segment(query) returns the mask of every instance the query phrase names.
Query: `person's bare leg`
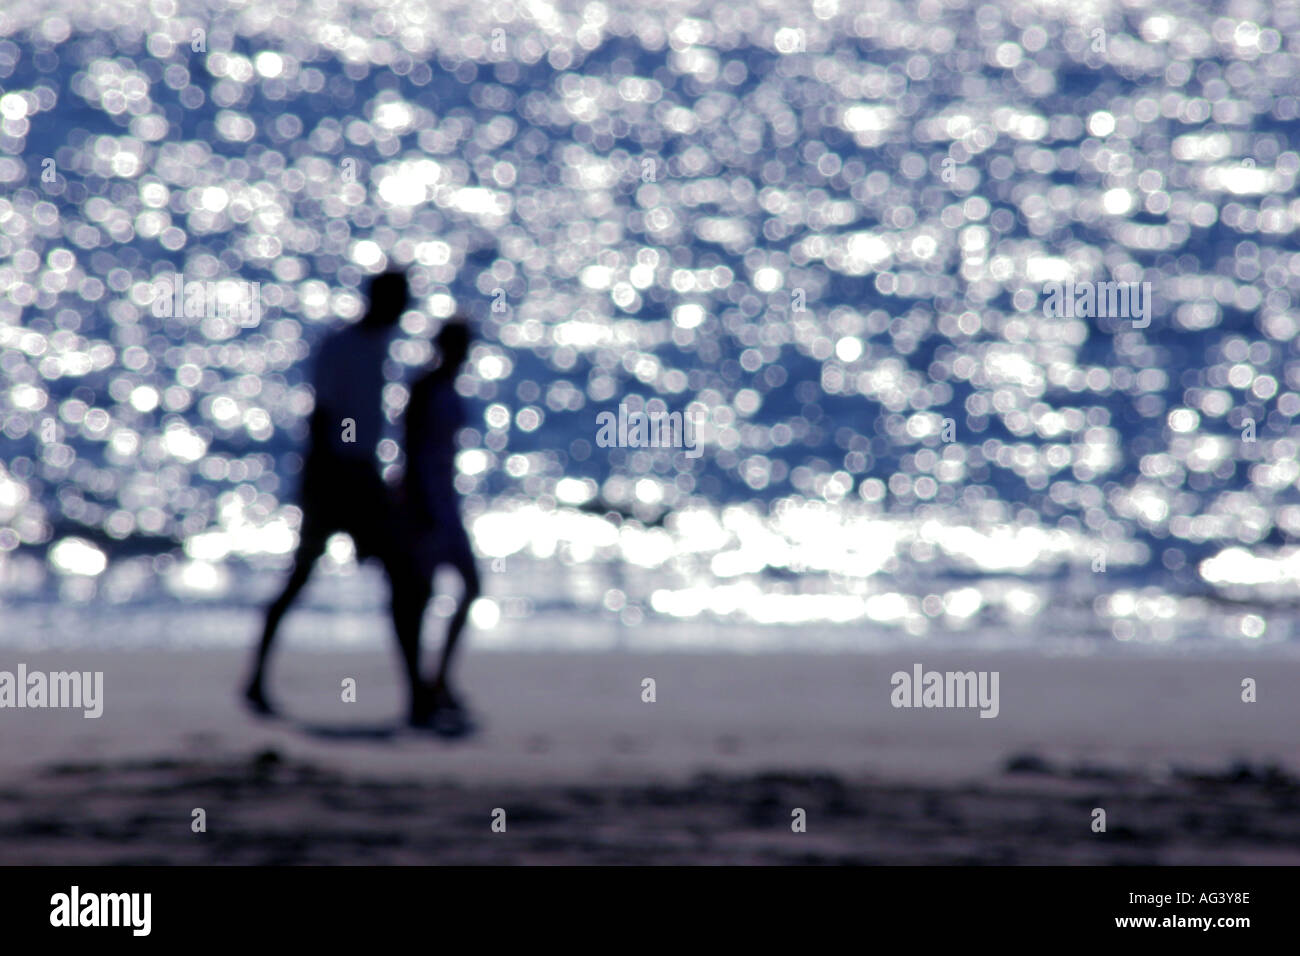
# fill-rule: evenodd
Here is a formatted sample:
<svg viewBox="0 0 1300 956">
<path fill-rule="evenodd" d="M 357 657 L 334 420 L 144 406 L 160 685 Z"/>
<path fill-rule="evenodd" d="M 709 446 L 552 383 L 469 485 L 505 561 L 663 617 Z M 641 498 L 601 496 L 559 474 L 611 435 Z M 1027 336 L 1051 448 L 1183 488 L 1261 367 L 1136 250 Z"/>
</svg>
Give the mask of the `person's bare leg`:
<svg viewBox="0 0 1300 956">
<path fill-rule="evenodd" d="M 432 684 L 432 688 L 435 698 L 454 700 L 450 691 L 450 673 L 459 639 L 465 627 L 472 604 L 481 595 L 481 586 L 475 562 L 467 556 L 456 562 L 455 566 L 463 581 L 463 593 L 449 622 L 440 657 L 438 669 Z"/>
<path fill-rule="evenodd" d="M 317 542 L 303 541 L 295 556 L 293 569 L 283 591 L 268 608 L 263 631 L 255 654 L 253 671 L 245 691 L 245 697 L 255 711 L 266 714 L 272 713 L 273 709 L 265 696 L 265 677 L 267 661 L 280 625 L 284 617 L 309 579 L 313 566 L 324 548 Z"/>
<path fill-rule="evenodd" d="M 391 553 L 383 560 L 390 585 L 391 600 L 390 607 L 395 632 L 409 687 L 409 718 L 412 723 L 420 723 L 427 717 L 429 693 L 420 673 L 420 652 L 422 623 L 426 607 L 431 597 L 431 589 L 414 567 L 415 563 L 409 549 L 402 549 Z"/>
<path fill-rule="evenodd" d="M 430 707 L 428 690 L 420 671 L 420 653 L 422 621 L 431 593 L 428 588 L 411 579 L 405 584 L 411 591 L 401 602 L 394 605 L 394 619 L 398 629 L 398 640 L 402 655 L 409 687 L 409 716 L 412 723 L 420 723 L 426 718 Z"/>
</svg>

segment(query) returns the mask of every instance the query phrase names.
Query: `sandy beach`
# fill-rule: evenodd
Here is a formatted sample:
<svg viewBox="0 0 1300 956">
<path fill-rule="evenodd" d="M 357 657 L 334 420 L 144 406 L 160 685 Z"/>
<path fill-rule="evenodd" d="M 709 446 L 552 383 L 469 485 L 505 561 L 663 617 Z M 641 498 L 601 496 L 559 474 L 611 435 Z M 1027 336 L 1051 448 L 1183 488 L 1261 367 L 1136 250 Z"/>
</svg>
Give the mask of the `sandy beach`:
<svg viewBox="0 0 1300 956">
<path fill-rule="evenodd" d="M 818 863 L 1191 864 L 1300 863 L 1300 703 L 1294 694 L 1300 662 L 1272 657 L 1049 656 L 1025 653 L 904 652 L 844 655 L 787 654 L 479 653 L 466 658 L 462 683 L 484 726 L 476 736 L 455 742 L 400 728 L 396 661 L 379 645 L 352 654 L 285 648 L 272 677 L 285 720 L 258 721 L 241 708 L 234 692 L 247 662 L 243 653 L 214 651 L 25 653 L 5 650 L 0 669 L 104 671 L 104 713 L 98 720 L 67 710 L 0 710 L 0 863 L 330 863 Z M 1002 697 L 997 719 L 981 719 L 974 709 L 896 709 L 890 705 L 890 674 L 919 662 L 931 670 L 998 670 Z M 1242 703 L 1240 685 L 1247 676 L 1259 681 L 1259 702 Z M 346 677 L 357 681 L 357 702 L 344 704 L 339 688 Z M 1107 831 L 1092 832 L 1093 808 L 1106 809 Z M 190 830 L 195 807 L 206 811 L 206 833 Z M 642 702 L 642 680 L 655 679 L 657 701 Z M 807 832 L 791 832 L 794 810 L 806 811 Z M 506 832 L 490 828 L 497 808 L 505 810 Z"/>
<path fill-rule="evenodd" d="M 319 2 L 0 2 L 0 864 L 1300 864 L 1300 101 L 1296 3 L 959 3 Z M 456 720 L 434 659 L 444 641 L 479 731 L 456 741 L 404 725 L 403 671 L 428 711 Z M 15 695 L 29 674 L 103 674 L 102 716 Z M 259 720 L 241 697 L 257 637 L 275 650 L 267 689 L 281 715 Z M 967 926 L 926 886 L 923 919 L 986 935 L 1021 919 L 990 904 Z M 323 896 L 283 931 L 336 926 Z M 238 909 L 204 895 L 200 927 Z M 429 936 L 423 904 L 403 912 Z"/>
</svg>

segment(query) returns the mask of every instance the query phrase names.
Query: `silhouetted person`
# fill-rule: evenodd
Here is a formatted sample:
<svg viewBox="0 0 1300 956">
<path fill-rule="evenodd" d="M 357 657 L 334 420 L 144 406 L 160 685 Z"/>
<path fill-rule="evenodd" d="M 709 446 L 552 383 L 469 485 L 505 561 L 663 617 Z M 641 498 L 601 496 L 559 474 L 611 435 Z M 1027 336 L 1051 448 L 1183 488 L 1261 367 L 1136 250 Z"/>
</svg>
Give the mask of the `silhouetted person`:
<svg viewBox="0 0 1300 956">
<path fill-rule="evenodd" d="M 457 571 L 463 582 L 463 594 L 449 622 L 437 672 L 429 686 L 433 727 L 449 735 L 468 731 L 470 724 L 463 704 L 452 691 L 450 671 L 459 637 L 464 630 L 471 603 L 480 595 L 480 583 L 473 551 L 460 514 L 460 497 L 455 487 L 455 436 L 466 422 L 462 402 L 454 386 L 469 349 L 471 337 L 468 325 L 458 318 L 445 323 L 435 340 L 439 358 L 437 366 L 413 384 L 406 414 L 405 445 L 407 460 L 403 491 L 415 569 L 425 588 L 423 595 L 425 602 L 432 596 L 434 574 L 440 565 L 449 565 Z"/>
<path fill-rule="evenodd" d="M 427 694 L 419 677 L 419 625 L 425 602 L 424 589 L 414 575 L 405 538 L 388 489 L 377 469 L 374 452 L 382 430 L 383 369 L 393 328 L 407 307 L 409 296 L 405 275 L 393 272 L 374 277 L 369 285 L 369 309 L 361 321 L 329 335 L 319 347 L 312 380 L 317 401 L 310 422 L 310 444 L 302 475 L 300 497 L 303 519 L 293 568 L 283 593 L 270 605 L 245 697 L 258 713 L 273 713 L 265 692 L 266 665 L 280 622 L 307 581 L 313 566 L 332 534 L 345 531 L 355 544 L 358 561 L 375 556 L 383 562 L 391 590 L 391 610 L 410 689 L 410 718 L 414 724 L 427 721 Z"/>
</svg>

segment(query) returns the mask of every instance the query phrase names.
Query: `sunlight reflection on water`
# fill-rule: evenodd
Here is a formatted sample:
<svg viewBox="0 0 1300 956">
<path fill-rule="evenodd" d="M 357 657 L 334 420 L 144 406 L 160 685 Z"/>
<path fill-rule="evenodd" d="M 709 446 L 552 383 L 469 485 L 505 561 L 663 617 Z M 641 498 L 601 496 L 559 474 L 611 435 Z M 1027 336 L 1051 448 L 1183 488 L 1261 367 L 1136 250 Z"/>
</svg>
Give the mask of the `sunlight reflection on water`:
<svg viewBox="0 0 1300 956">
<path fill-rule="evenodd" d="M 1029 625 L 1160 644 L 1188 633 L 1260 642 L 1290 636 L 1283 608 L 1300 594 L 1293 535 L 1300 533 L 1300 368 L 1295 341 L 1300 255 L 1284 247 L 1300 216 L 1296 198 L 1294 5 L 1247 5 L 1213 18 L 1195 3 L 1133 7 L 1123 20 L 1104 6 L 994 2 L 954 11 L 934 3 L 642 9 L 618 4 L 259 3 L 212 17 L 201 6 L 158 0 L 149 5 L 48 3 L 0 13 L 0 413 L 0 596 L 107 604 L 250 601 L 293 549 L 301 514 L 292 501 L 310 394 L 303 368 L 327 324 L 360 315 L 365 276 L 404 266 L 417 296 L 390 351 L 386 412 L 396 422 L 440 321 L 461 310 L 482 330 L 459 387 L 470 406 L 457 479 L 484 563 L 531 564 L 529 581 L 497 573 L 477 623 L 502 625 L 552 604 L 637 628 L 703 619 L 918 635 Z M 704 453 L 597 446 L 595 415 L 619 407 L 692 413 Z M 1155 304 L 1152 324 L 1044 313 L 1045 283 L 1151 282 Z M 223 314 L 157 315 L 155 283 L 178 272 L 194 282 L 257 282 L 263 313 L 253 328 Z M 379 452 L 390 478 L 403 463 L 391 440 Z M 335 543 L 329 561 L 349 569 L 348 542 Z"/>
</svg>

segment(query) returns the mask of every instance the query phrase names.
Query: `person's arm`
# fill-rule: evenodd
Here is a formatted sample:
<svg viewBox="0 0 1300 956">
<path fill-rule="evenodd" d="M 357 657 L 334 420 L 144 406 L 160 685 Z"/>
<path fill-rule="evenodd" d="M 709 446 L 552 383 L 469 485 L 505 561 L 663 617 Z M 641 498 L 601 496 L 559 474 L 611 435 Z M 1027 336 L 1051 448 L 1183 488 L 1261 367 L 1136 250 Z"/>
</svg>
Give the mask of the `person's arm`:
<svg viewBox="0 0 1300 956">
<path fill-rule="evenodd" d="M 438 471 L 434 478 L 441 479 L 449 486 L 453 485 L 456 472 L 455 460 L 456 454 L 456 436 L 464 424 L 464 414 L 459 396 L 451 385 L 444 385 L 435 391 L 431 420 L 429 424 L 430 444 Z"/>
<path fill-rule="evenodd" d="M 403 483 L 405 487 L 406 499 L 415 519 L 426 523 L 432 520 L 433 514 L 428 490 L 430 470 L 430 437 L 428 432 L 431 409 L 429 405 L 430 397 L 427 380 L 421 379 L 413 384 L 405 415 L 404 439 L 405 443 L 406 467 Z"/>
<path fill-rule="evenodd" d="M 408 412 L 407 448 L 408 470 L 411 477 L 411 496 L 423 515 L 434 520 L 455 504 L 455 435 L 462 423 L 458 397 L 452 391 L 448 402 L 449 389 L 427 381 L 413 389 L 411 406 Z"/>
<path fill-rule="evenodd" d="M 313 392 L 313 409 L 309 418 L 309 440 L 311 449 L 324 450 L 330 448 L 330 432 L 333 416 L 329 406 L 329 380 L 331 373 L 331 356 L 336 344 L 332 334 L 326 337 L 318 347 L 310 368 L 308 380 Z"/>
</svg>

